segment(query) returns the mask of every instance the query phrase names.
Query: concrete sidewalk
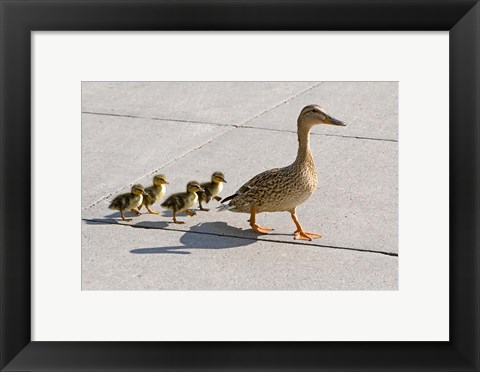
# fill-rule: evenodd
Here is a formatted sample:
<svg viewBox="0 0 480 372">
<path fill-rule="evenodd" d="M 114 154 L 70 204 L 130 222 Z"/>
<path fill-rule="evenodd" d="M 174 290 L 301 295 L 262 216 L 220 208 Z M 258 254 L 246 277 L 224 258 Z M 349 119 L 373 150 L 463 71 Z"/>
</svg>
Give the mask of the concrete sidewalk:
<svg viewBox="0 0 480 372">
<path fill-rule="evenodd" d="M 264 82 L 260 83 L 232 82 L 190 82 L 186 83 L 154 82 L 119 83 L 83 82 L 82 91 L 82 290 L 107 289 L 353 289 L 396 290 L 398 286 L 398 85 L 393 82 Z M 119 214 L 107 209 L 112 198 L 119 193 L 128 191 L 134 182 L 150 185 L 154 173 L 165 173 L 170 182 L 166 195 L 183 190 L 189 180 L 208 181 L 213 170 L 223 171 L 228 181 L 221 195 L 228 196 L 250 178 L 263 170 L 288 165 L 294 160 L 297 149 L 296 120 L 301 109 L 310 103 L 318 103 L 335 117 L 348 123 L 347 127 L 318 126 L 312 131 L 311 144 L 319 176 L 317 192 L 296 211 L 305 230 L 321 234 L 322 238 L 311 241 L 293 241 L 294 225 L 288 213 L 267 213 L 258 215 L 258 223 L 275 229 L 271 234 L 258 236 L 251 231 L 247 221 L 249 215 L 215 211 L 217 201 L 210 202 L 208 212 L 198 211 L 195 217 L 180 215 L 185 225 L 171 224 L 171 212 L 163 210 L 159 215 L 143 214 L 128 224 L 119 220 Z"/>
</svg>

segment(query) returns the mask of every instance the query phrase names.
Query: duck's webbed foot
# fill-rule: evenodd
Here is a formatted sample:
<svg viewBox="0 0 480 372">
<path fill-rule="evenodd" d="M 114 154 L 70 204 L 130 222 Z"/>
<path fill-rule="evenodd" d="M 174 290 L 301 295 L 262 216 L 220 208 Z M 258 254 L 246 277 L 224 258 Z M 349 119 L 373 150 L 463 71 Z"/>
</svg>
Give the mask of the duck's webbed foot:
<svg viewBox="0 0 480 372">
<path fill-rule="evenodd" d="M 297 240 L 308 240 L 310 241 L 317 238 L 321 238 L 321 235 L 305 232 L 302 230 L 303 231 L 298 231 L 298 230 L 294 232 L 294 239 Z"/>
<path fill-rule="evenodd" d="M 214 199 L 219 202 L 223 199 L 222 198 L 218 196 L 215 196 Z"/>
<path fill-rule="evenodd" d="M 150 214 L 159 214 L 159 212 L 157 211 L 152 210 L 148 205 L 145 205 L 147 209 Z"/>
<path fill-rule="evenodd" d="M 176 224 L 184 224 L 184 222 L 182 221 L 178 221 L 176 218 L 176 212 L 174 212 L 173 215 L 173 222 Z"/>
<path fill-rule="evenodd" d="M 251 224 L 251 226 L 254 232 L 261 234 L 267 234 L 271 231 L 273 231 L 273 229 L 264 227 L 257 224 Z"/>
<path fill-rule="evenodd" d="M 252 228 L 254 232 L 261 234 L 267 234 L 271 231 L 273 231 L 273 229 L 267 228 L 256 224 L 255 219 L 256 209 L 257 208 L 253 207 L 251 209 L 251 215 L 249 221 Z"/>
<path fill-rule="evenodd" d="M 138 210 L 134 208 L 135 209 L 131 209 L 131 213 L 132 212 L 137 216 L 138 216 L 142 213 L 138 212 L 140 211 Z"/>
<path fill-rule="evenodd" d="M 192 217 L 196 215 L 196 212 L 193 210 L 188 209 L 184 211 L 186 212 L 184 213 L 186 213 L 190 216 Z"/>
<path fill-rule="evenodd" d="M 199 200 L 199 210 L 204 211 L 209 211 L 209 210 L 208 208 L 204 208 L 202 204 L 202 200 L 200 198 Z"/>
<path fill-rule="evenodd" d="M 300 224 L 296 215 L 295 210 L 290 211 L 292 219 L 293 220 L 297 228 L 297 229 L 294 233 L 294 239 L 297 240 L 308 240 L 310 241 L 317 238 L 321 238 L 321 235 L 305 232 Z"/>
<path fill-rule="evenodd" d="M 122 220 L 126 222 L 129 222 L 133 220 L 130 218 L 125 218 L 124 213 L 123 211 L 120 211 L 121 217 Z"/>
</svg>

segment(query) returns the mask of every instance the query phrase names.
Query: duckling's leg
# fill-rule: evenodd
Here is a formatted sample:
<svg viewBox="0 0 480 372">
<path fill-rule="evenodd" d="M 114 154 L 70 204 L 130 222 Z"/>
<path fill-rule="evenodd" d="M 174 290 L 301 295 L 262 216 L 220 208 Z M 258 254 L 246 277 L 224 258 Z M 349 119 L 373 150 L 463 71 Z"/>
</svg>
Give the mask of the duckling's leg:
<svg viewBox="0 0 480 372">
<path fill-rule="evenodd" d="M 321 236 L 321 235 L 305 232 L 300 224 L 296 215 L 295 210 L 291 211 L 290 210 L 291 216 L 292 218 L 297 228 L 297 229 L 294 233 L 294 239 L 307 240 L 311 241 L 313 239 L 322 237 Z"/>
<path fill-rule="evenodd" d="M 184 224 L 184 222 L 182 221 L 177 221 L 176 217 L 176 213 L 178 212 L 174 211 L 173 212 L 173 222 L 176 224 Z"/>
<path fill-rule="evenodd" d="M 137 216 L 139 216 L 141 214 L 138 210 L 134 208 L 135 209 L 131 209 L 132 212 Z"/>
<path fill-rule="evenodd" d="M 191 215 L 191 217 L 196 215 L 196 212 L 192 210 L 186 209 L 184 212 L 188 214 L 190 217 Z"/>
<path fill-rule="evenodd" d="M 255 223 L 255 215 L 257 212 L 255 207 L 253 207 L 251 208 L 250 225 L 254 232 L 261 234 L 268 234 L 268 232 L 274 230 L 269 228 L 263 227 Z"/>
<path fill-rule="evenodd" d="M 122 220 L 128 222 L 132 220 L 133 219 L 127 218 L 129 219 L 125 218 L 124 213 L 123 211 L 120 211 L 121 216 Z"/>
<path fill-rule="evenodd" d="M 154 211 L 151 209 L 150 208 L 148 205 L 145 205 L 145 206 L 150 214 L 159 214 L 159 213 L 158 211 Z"/>
<path fill-rule="evenodd" d="M 200 210 L 205 211 L 209 211 L 209 210 L 208 208 L 204 208 L 202 205 L 202 201 L 200 197 L 199 200 L 199 204 Z"/>
<path fill-rule="evenodd" d="M 223 199 L 222 198 L 218 196 L 215 196 L 214 199 L 219 202 Z"/>
</svg>

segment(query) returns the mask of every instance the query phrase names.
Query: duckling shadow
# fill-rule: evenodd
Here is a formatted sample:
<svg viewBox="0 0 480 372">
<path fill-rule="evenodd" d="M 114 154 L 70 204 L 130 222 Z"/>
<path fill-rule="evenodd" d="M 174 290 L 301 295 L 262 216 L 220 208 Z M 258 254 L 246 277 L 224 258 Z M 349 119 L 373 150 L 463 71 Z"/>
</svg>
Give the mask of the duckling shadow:
<svg viewBox="0 0 480 372">
<path fill-rule="evenodd" d="M 165 253 L 190 255 L 192 252 L 184 250 L 187 249 L 213 249 L 211 250 L 221 249 L 236 248 L 250 245 L 255 243 L 257 239 L 252 239 L 246 236 L 244 230 L 231 226 L 224 222 L 207 222 L 193 226 L 181 236 L 180 241 L 182 245 L 174 246 L 139 248 L 130 250 L 130 253 L 137 254 L 161 254 Z"/>
<path fill-rule="evenodd" d="M 122 221 L 121 216 L 119 212 L 115 212 L 100 218 L 92 218 L 84 219 L 87 224 L 123 224 L 121 223 L 125 221 Z M 129 212 L 125 212 L 125 218 L 132 219 L 132 223 L 137 216 L 134 214 Z M 124 222 L 127 223 L 129 222 Z"/>
<path fill-rule="evenodd" d="M 113 213 L 108 215 L 101 218 L 94 218 L 84 219 L 87 225 L 88 224 L 120 224 L 121 218 L 120 213 Z M 127 218 L 133 218 L 131 217 L 126 215 Z"/>
<path fill-rule="evenodd" d="M 162 210 L 161 213 L 162 216 L 165 217 L 169 218 L 173 218 L 173 212 L 170 210 Z M 187 213 L 183 212 L 179 212 L 178 214 L 177 212 L 177 217 L 189 217 L 189 215 Z M 198 210 L 194 209 L 192 209 L 196 212 L 198 212 Z"/>
</svg>

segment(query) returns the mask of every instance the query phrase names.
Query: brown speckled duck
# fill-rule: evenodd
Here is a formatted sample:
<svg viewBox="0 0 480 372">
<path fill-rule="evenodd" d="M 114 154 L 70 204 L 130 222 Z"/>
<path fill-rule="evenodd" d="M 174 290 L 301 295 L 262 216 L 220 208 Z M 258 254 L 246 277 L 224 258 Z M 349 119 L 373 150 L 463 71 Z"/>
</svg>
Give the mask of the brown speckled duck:
<svg viewBox="0 0 480 372">
<path fill-rule="evenodd" d="M 169 184 L 164 174 L 159 174 L 154 176 L 153 181 L 153 185 L 146 188 L 145 189 L 146 194 L 143 199 L 143 202 L 139 209 L 144 205 L 150 214 L 157 214 L 160 212 L 153 211 L 150 207 L 161 199 L 165 195 L 166 189 L 166 184 Z"/>
<path fill-rule="evenodd" d="M 211 178 L 211 182 L 202 183 L 201 186 L 204 191 L 197 192 L 200 210 L 205 211 L 209 211 L 209 209 L 202 206 L 202 202 L 209 203 L 212 198 L 218 201 L 222 199 L 218 196 L 223 189 L 223 183 L 227 182 L 223 173 L 217 171 L 212 174 Z"/>
<path fill-rule="evenodd" d="M 115 197 L 109 206 L 110 209 L 121 211 L 120 212 L 122 220 L 127 221 L 127 222 L 132 220 L 124 217 L 124 212 L 130 210 L 137 216 L 141 213 L 136 209 L 141 206 L 143 201 L 143 196 L 146 195 L 143 185 L 136 184 L 131 187 L 131 192 L 119 195 Z"/>
<path fill-rule="evenodd" d="M 180 212 L 184 212 L 192 216 L 193 216 L 197 213 L 189 208 L 191 208 L 197 203 L 198 199 L 197 192 L 203 190 L 199 183 L 196 181 L 192 181 L 187 184 L 187 192 L 181 193 L 173 194 L 166 199 L 161 205 L 163 207 L 169 209 L 173 211 L 173 222 L 177 224 L 182 224 L 185 222 L 177 221 L 176 214 Z"/>
<path fill-rule="evenodd" d="M 222 204 L 229 201 L 227 205 L 220 207 L 220 210 L 230 210 L 230 211 L 250 214 L 250 225 L 256 233 L 265 234 L 273 230 L 256 224 L 256 214 L 264 212 L 279 212 L 286 211 L 290 213 L 296 228 L 294 239 L 310 240 L 322 237 L 317 234 L 309 233 L 304 231 L 296 215 L 296 207 L 305 202 L 314 192 L 317 186 L 317 174 L 313 156 L 309 144 L 310 131 L 313 126 L 320 124 L 327 124 L 341 126 L 345 126 L 345 123 L 332 117 L 317 105 L 308 105 L 302 109 L 297 121 L 297 129 L 299 145 L 296 159 L 291 165 L 281 168 L 276 168 L 262 172 L 248 181 L 234 194 L 222 200 Z"/>
</svg>

